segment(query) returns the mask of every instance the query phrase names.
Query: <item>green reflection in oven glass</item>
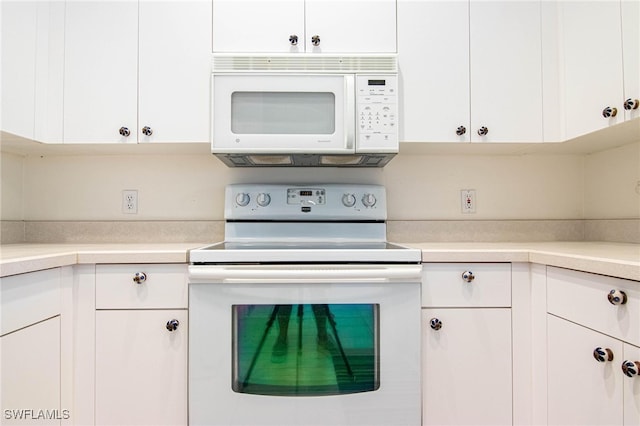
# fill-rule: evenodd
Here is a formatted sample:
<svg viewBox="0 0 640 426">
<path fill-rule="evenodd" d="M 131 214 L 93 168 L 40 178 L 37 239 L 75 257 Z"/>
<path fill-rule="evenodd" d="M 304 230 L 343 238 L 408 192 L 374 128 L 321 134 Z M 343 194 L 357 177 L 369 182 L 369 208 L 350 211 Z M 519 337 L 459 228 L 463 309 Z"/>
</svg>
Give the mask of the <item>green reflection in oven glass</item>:
<svg viewBox="0 0 640 426">
<path fill-rule="evenodd" d="M 379 388 L 379 304 L 286 304 L 282 305 L 233 305 L 233 376 L 232 387 L 235 392 L 266 395 L 305 396 L 334 395 L 374 391 Z"/>
</svg>

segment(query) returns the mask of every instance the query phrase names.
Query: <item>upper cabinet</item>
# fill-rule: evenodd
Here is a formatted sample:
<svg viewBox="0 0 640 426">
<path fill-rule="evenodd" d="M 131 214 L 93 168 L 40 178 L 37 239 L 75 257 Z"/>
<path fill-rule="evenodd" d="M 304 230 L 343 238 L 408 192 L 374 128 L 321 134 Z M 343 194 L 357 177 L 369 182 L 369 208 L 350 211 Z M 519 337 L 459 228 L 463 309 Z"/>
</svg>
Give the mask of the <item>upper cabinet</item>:
<svg viewBox="0 0 640 426">
<path fill-rule="evenodd" d="M 252 0 L 248 1 L 226 0 L 213 0 L 213 52 L 254 53 L 396 53 L 396 0 L 363 1 L 359 0 L 330 1 L 326 0 Z"/>
<path fill-rule="evenodd" d="M 402 93 L 400 137 L 402 141 L 434 142 L 542 142 L 542 110 L 540 1 L 516 1 L 486 2 L 481 0 L 427 1 L 416 2 L 400 0 L 398 4 L 398 51 Z"/>
<path fill-rule="evenodd" d="M 66 2 L 64 88 L 64 143 L 200 142 L 207 142 L 209 138 L 209 102 L 211 35 L 211 3 L 199 0 L 186 1 L 120 1 Z"/>
<path fill-rule="evenodd" d="M 621 5 L 622 29 L 623 67 L 624 98 L 625 120 L 640 118 L 640 81 L 640 1 L 635 0 L 622 0 Z"/>
<path fill-rule="evenodd" d="M 45 142 L 62 140 L 62 93 L 64 34 L 64 2 L 44 1 L 4 1 L 0 4 L 1 12 L 1 61 L 2 65 L 1 80 L 2 94 L 1 98 L 2 130 L 20 136 Z"/>
<path fill-rule="evenodd" d="M 640 117 L 639 101 L 640 97 L 639 75 L 640 41 L 638 30 L 640 22 L 640 7 L 637 1 L 570 1 L 562 0 L 555 5 L 555 14 L 548 14 L 542 26 L 548 26 L 557 32 L 558 49 L 557 53 L 560 112 L 557 139 L 566 140 L 620 123 L 627 119 Z M 552 28 L 557 24 L 557 31 Z"/>
</svg>

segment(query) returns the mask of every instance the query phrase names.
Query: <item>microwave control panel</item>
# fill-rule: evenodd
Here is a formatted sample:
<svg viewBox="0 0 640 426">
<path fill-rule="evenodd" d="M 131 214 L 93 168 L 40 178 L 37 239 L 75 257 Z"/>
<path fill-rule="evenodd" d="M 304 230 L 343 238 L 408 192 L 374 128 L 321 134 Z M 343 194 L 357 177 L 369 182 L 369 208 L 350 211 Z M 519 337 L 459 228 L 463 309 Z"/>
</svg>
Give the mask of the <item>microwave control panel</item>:
<svg viewBox="0 0 640 426">
<path fill-rule="evenodd" d="M 397 94 L 398 90 L 397 75 L 357 75 L 356 82 L 357 112 L 357 137 L 359 150 L 398 149 L 398 116 L 397 112 L 398 108 Z"/>
</svg>

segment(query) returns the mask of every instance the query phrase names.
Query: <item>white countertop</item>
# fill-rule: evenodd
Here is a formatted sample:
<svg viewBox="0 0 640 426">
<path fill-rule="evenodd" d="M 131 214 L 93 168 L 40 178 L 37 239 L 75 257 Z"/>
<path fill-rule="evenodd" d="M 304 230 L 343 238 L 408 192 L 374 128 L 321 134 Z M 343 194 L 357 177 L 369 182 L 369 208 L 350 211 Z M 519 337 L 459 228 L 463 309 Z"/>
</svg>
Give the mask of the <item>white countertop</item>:
<svg viewBox="0 0 640 426">
<path fill-rule="evenodd" d="M 561 267 L 640 281 L 640 244 L 597 242 L 555 242 L 501 243 L 412 243 L 405 246 L 421 249 L 423 262 L 529 262 Z M 188 250 L 209 244 L 202 243 L 123 244 L 9 244 L 0 246 L 0 277 L 50 268 L 80 264 L 111 263 L 186 263 Z"/>
</svg>

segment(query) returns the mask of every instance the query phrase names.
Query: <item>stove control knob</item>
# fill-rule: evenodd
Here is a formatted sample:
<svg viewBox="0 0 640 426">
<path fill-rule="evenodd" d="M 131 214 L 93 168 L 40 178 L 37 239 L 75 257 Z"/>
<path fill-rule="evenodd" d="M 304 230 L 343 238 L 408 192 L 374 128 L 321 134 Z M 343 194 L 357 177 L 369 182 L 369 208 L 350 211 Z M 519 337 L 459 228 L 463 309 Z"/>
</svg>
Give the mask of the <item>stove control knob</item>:
<svg viewBox="0 0 640 426">
<path fill-rule="evenodd" d="M 258 205 L 262 207 L 265 207 L 269 205 L 271 201 L 271 196 L 267 193 L 259 193 L 256 200 Z"/>
<path fill-rule="evenodd" d="M 237 193 L 235 200 L 237 205 L 243 207 L 248 205 L 250 201 L 250 197 L 249 194 L 245 193 L 239 193 L 238 195 Z"/>
<path fill-rule="evenodd" d="M 356 198 L 354 194 L 346 193 L 342 196 L 342 202 L 345 207 L 352 207 L 354 206 L 356 202 Z"/>
<path fill-rule="evenodd" d="M 363 196 L 362 201 L 365 207 L 372 207 L 376 204 L 377 200 L 375 196 L 373 194 L 369 193 Z"/>
</svg>

